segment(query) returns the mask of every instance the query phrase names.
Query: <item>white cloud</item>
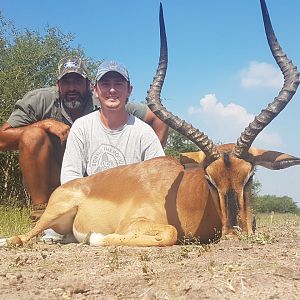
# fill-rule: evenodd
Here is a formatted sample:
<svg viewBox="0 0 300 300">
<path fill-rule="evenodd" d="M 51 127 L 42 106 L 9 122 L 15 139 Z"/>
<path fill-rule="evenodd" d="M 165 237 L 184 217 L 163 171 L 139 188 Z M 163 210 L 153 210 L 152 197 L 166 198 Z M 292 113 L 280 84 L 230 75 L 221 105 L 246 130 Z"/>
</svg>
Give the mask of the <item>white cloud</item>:
<svg viewBox="0 0 300 300">
<path fill-rule="evenodd" d="M 224 143 L 229 142 L 235 142 L 247 125 L 254 120 L 254 115 L 248 113 L 246 109 L 239 105 L 232 103 L 225 105 L 218 100 L 215 94 L 207 94 L 200 100 L 199 107 L 189 107 L 188 112 L 191 115 L 197 115 L 202 125 L 200 128 L 203 128 L 204 122 L 216 138 L 213 139 Z M 281 145 L 282 143 L 280 136 L 275 133 L 269 133 L 265 130 L 259 134 L 256 141 L 256 145 L 262 148 L 266 148 L 266 149 Z"/>
<path fill-rule="evenodd" d="M 248 68 L 242 70 L 240 74 L 241 76 L 241 83 L 242 87 L 247 88 L 260 87 L 264 87 L 280 89 L 283 83 L 283 76 L 280 69 L 276 68 L 272 65 L 264 62 L 251 61 Z"/>
<path fill-rule="evenodd" d="M 239 129 L 243 126 L 247 125 L 251 121 L 254 119 L 254 115 L 247 113 L 246 109 L 239 105 L 232 103 L 227 104 L 229 105 L 224 105 L 223 103 L 219 102 L 215 94 L 207 94 L 200 100 L 200 104 L 199 108 L 190 107 L 188 110 L 188 114 L 201 114 L 201 118 L 202 117 L 213 120 L 213 122 L 217 122 L 217 124 L 222 126 L 232 124 L 230 125 Z"/>
</svg>

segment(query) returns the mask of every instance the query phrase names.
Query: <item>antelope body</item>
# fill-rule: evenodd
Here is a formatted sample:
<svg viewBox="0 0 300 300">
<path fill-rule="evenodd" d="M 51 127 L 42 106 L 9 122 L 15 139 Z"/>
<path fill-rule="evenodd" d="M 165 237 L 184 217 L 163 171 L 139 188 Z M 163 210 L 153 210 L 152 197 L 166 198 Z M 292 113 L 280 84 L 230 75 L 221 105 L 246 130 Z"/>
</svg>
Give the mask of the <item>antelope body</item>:
<svg viewBox="0 0 300 300">
<path fill-rule="evenodd" d="M 175 159 L 168 157 L 162 157 L 139 163 L 115 168 L 87 177 L 71 181 L 56 189 L 51 196 L 47 207 L 39 222 L 30 232 L 22 236 L 10 238 L 10 242 L 17 244 L 26 242 L 47 228 L 51 228 L 62 234 L 72 233 L 79 242 L 87 241 L 92 245 L 163 246 L 173 245 L 187 236 L 196 236 L 202 242 L 212 241 L 223 235 L 234 234 L 234 227 L 239 226 L 248 234 L 252 233 L 252 215 L 250 203 L 251 184 L 255 163 L 271 168 L 277 169 L 284 162 L 284 166 L 300 164 L 300 159 L 278 152 L 261 150 L 250 148 L 252 163 L 238 158 L 230 154 L 235 144 L 228 144 L 217 147 L 222 156 L 205 168 L 205 156 L 203 152 L 186 153 L 181 156 L 182 164 Z"/>
<path fill-rule="evenodd" d="M 203 168 L 184 170 L 183 166 L 175 159 L 166 157 L 160 157 L 144 162 L 112 169 L 87 177 L 69 182 L 58 188 L 51 196 L 47 208 L 35 228 L 21 239 L 28 240 L 46 228 L 52 227 L 55 231 L 65 234 L 73 231 L 75 237 L 81 242 L 85 240 L 88 233 L 101 233 L 91 236 L 90 244 L 96 245 L 162 246 L 175 244 L 178 238 L 188 235 L 199 236 L 205 241 L 216 238 L 217 231 L 221 231 L 221 223 L 216 210 L 214 208 L 210 193 L 204 177 Z M 207 225 L 201 227 L 202 222 Z"/>
<path fill-rule="evenodd" d="M 203 243 L 233 233 L 238 225 L 245 233 L 252 234 L 252 218 L 250 198 L 252 178 L 255 166 L 259 165 L 271 169 L 281 169 L 300 164 L 300 159 L 284 153 L 257 149 L 251 146 L 258 133 L 271 122 L 287 104 L 295 93 L 299 83 L 298 74 L 295 67 L 282 51 L 273 32 L 264 0 L 261 0 L 261 4 L 266 32 L 271 51 L 284 76 L 284 85 L 277 98 L 249 124 L 236 143 L 216 146 L 206 135 L 167 111 L 161 104 L 160 95 L 167 67 L 167 45 L 162 10 L 160 12 L 161 49 L 158 68 L 147 97 L 148 104 L 155 114 L 171 127 L 183 134 L 201 148 L 199 152 L 182 154 L 180 162 L 170 157 L 162 157 L 139 163 L 115 168 L 87 177 L 71 181 L 56 189 L 51 196 L 47 207 L 40 220 L 34 228 L 26 234 L 10 238 L 10 242 L 17 244 L 26 242 L 46 229 L 51 228 L 62 234 L 72 233 L 79 242 L 86 241 L 93 245 L 163 246 L 173 245 L 185 236 L 197 236 Z"/>
</svg>

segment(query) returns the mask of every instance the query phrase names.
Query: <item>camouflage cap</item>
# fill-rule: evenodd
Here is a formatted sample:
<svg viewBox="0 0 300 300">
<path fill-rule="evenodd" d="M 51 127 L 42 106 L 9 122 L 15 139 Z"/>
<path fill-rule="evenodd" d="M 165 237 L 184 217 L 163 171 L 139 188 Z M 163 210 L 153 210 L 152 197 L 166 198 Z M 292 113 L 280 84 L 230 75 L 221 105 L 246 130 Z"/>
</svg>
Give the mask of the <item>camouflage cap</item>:
<svg viewBox="0 0 300 300">
<path fill-rule="evenodd" d="M 87 78 L 88 75 L 87 74 L 88 72 L 86 67 L 82 59 L 78 57 L 67 57 L 60 60 L 58 66 L 58 80 L 59 80 L 64 76 L 69 73 L 76 73 L 81 75 L 82 77 Z"/>
<path fill-rule="evenodd" d="M 126 80 L 126 81 L 130 81 L 129 76 L 129 74 L 125 66 L 117 62 L 113 61 L 105 61 L 101 63 L 98 68 L 96 77 L 96 81 L 99 81 L 106 73 L 111 72 L 116 72 L 123 76 Z"/>
</svg>

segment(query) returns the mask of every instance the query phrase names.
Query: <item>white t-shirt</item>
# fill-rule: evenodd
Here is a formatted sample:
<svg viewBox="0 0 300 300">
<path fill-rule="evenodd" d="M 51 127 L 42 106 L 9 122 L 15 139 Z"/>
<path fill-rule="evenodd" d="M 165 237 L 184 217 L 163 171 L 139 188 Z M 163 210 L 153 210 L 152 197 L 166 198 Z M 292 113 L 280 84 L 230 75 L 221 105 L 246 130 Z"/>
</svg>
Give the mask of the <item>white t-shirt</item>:
<svg viewBox="0 0 300 300">
<path fill-rule="evenodd" d="M 99 111 L 95 111 L 76 120 L 72 126 L 68 137 L 62 165 L 61 176 L 61 182 L 62 184 L 76 178 L 81 178 L 87 175 L 91 175 L 105 170 L 110 168 L 134 163 L 165 155 L 163 149 L 159 140 L 153 129 L 149 125 L 130 114 L 127 124 L 116 130 L 110 130 L 105 127 L 100 120 Z"/>
</svg>

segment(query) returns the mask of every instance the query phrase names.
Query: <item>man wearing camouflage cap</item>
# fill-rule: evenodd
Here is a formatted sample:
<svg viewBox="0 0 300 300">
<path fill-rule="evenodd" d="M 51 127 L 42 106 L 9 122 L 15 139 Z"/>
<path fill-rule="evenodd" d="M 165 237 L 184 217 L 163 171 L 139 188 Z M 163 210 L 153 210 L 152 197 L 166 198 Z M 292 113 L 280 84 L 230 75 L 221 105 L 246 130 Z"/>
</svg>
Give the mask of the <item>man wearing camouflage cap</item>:
<svg viewBox="0 0 300 300">
<path fill-rule="evenodd" d="M 71 126 L 76 119 L 91 112 L 95 109 L 86 68 L 81 58 L 77 57 L 68 57 L 61 60 L 58 65 L 59 73 L 56 87 L 42 88 L 28 92 L 22 99 L 17 101 L 14 110 L 7 121 L 0 129 L 0 151 L 13 150 L 19 150 L 19 159 L 25 185 L 31 197 L 32 203 L 32 221 L 38 220 L 46 206 L 50 195 L 56 187 L 60 186 L 60 175 L 62 159 L 65 148 L 65 143 Z M 153 126 L 162 142 L 166 139 L 167 128 L 159 119 L 155 117 L 145 105 L 136 107 L 132 104 L 131 108 L 136 115 Z"/>
</svg>

